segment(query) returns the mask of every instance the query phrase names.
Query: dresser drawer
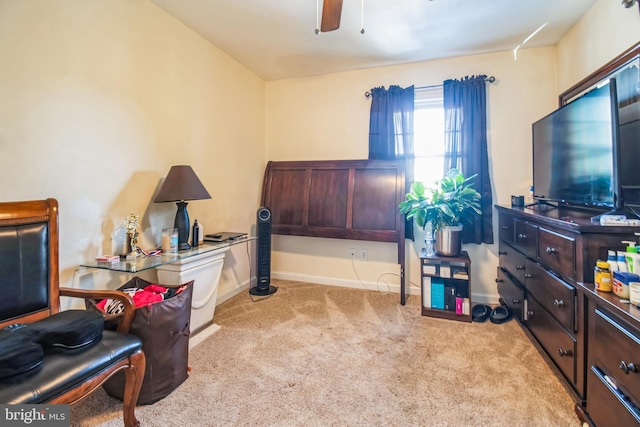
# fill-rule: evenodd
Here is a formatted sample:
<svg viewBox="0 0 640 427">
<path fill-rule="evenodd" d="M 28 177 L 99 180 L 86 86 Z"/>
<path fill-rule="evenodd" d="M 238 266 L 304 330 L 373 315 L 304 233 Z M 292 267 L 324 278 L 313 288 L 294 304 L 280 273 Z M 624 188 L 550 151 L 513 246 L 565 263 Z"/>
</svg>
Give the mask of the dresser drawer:
<svg viewBox="0 0 640 427">
<path fill-rule="evenodd" d="M 640 425 L 640 416 L 637 409 L 623 394 L 608 383 L 604 377 L 604 374 L 595 367 L 591 366 L 588 373 L 587 386 L 587 411 L 591 419 L 597 427 L 607 427 L 636 426 Z"/>
<path fill-rule="evenodd" d="M 575 252 L 576 244 L 574 238 L 542 228 L 540 228 L 538 233 L 539 245 L 539 258 L 541 263 L 564 276 L 575 279 L 576 269 L 576 256 Z"/>
<path fill-rule="evenodd" d="M 514 220 L 515 229 L 514 244 L 526 254 L 534 258 L 537 258 L 538 241 L 537 226 L 518 220 Z"/>
<path fill-rule="evenodd" d="M 526 322 L 530 330 L 540 343 L 567 379 L 574 385 L 576 384 L 576 354 L 577 348 L 575 339 L 563 329 L 561 325 L 541 306 L 537 303 L 535 299 L 527 297 L 527 315 Z"/>
<path fill-rule="evenodd" d="M 576 292 L 574 287 L 567 284 L 547 271 L 539 265 L 528 259 L 527 258 L 525 266 L 526 275 L 525 286 L 528 292 L 568 331 L 574 331 L 575 305 L 575 298 Z"/>
<path fill-rule="evenodd" d="M 509 307 L 521 323 L 523 320 L 524 294 L 524 289 L 517 284 L 499 267 L 497 269 L 497 277 L 496 281 L 499 295 L 505 304 Z"/>
<path fill-rule="evenodd" d="M 518 281 L 522 284 L 524 284 L 525 276 L 525 256 L 515 249 L 501 241 L 499 246 L 499 265 Z"/>
<path fill-rule="evenodd" d="M 592 356 L 590 360 L 592 364 L 597 366 L 602 372 L 612 378 L 622 392 L 637 404 L 640 404 L 640 339 L 608 313 L 596 308 L 594 319 L 594 336 L 589 338 L 593 340 L 593 345 L 589 346 Z"/>
<path fill-rule="evenodd" d="M 515 234 L 514 225 L 514 219 L 510 217 L 501 214 L 499 217 L 499 224 L 500 228 L 499 235 L 500 240 L 513 244 L 514 242 L 514 232 Z"/>
</svg>

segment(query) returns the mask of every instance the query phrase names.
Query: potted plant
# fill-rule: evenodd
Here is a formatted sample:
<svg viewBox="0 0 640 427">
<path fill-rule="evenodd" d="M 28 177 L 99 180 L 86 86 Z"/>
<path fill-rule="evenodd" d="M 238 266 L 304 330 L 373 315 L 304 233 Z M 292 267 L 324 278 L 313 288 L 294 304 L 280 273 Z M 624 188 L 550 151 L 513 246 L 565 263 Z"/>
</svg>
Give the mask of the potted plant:
<svg viewBox="0 0 640 427">
<path fill-rule="evenodd" d="M 455 256 L 459 254 L 461 249 L 460 234 L 462 230 L 461 221 L 471 216 L 481 214 L 480 205 L 481 196 L 472 186 L 471 180 L 476 176 L 465 178 L 464 174 L 456 169 L 450 169 L 444 177 L 435 183 L 433 187 L 426 188 L 422 182 L 414 181 L 410 192 L 406 194 L 406 200 L 399 204 L 400 213 L 405 214 L 407 219 L 413 218 L 417 225 L 425 229 L 427 224 L 431 224 L 436 236 L 436 252 L 441 255 L 448 256 Z"/>
</svg>

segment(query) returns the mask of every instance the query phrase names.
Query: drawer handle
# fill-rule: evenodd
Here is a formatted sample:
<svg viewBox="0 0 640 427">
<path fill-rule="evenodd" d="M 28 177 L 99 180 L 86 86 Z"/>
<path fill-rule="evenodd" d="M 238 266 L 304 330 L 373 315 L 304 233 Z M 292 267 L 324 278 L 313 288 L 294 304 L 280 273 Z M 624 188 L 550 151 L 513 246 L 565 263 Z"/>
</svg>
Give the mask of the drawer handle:
<svg viewBox="0 0 640 427">
<path fill-rule="evenodd" d="M 622 369 L 625 374 L 629 374 L 629 372 L 637 373 L 638 371 L 638 367 L 633 363 L 626 363 L 625 361 L 621 361 L 619 365 L 620 369 Z"/>
<path fill-rule="evenodd" d="M 527 315 L 528 317 L 532 317 L 534 313 L 533 311 L 527 311 Z"/>
<path fill-rule="evenodd" d="M 495 279 L 495 282 L 498 283 L 502 283 L 505 281 L 502 279 Z"/>
<path fill-rule="evenodd" d="M 526 234 L 520 233 L 518 236 L 519 239 L 524 240 L 527 238 Z"/>
<path fill-rule="evenodd" d="M 516 265 L 516 270 L 524 270 L 525 268 L 525 266 L 523 265 Z"/>
<path fill-rule="evenodd" d="M 500 251 L 499 250 L 498 255 L 505 255 L 508 253 L 505 251 Z"/>
<path fill-rule="evenodd" d="M 560 357 L 571 356 L 571 351 L 569 350 L 564 350 L 561 348 L 558 349 Z"/>
<path fill-rule="evenodd" d="M 563 300 L 554 299 L 554 305 L 557 307 L 561 307 L 565 305 L 563 304 L 565 304 Z"/>
<path fill-rule="evenodd" d="M 512 303 L 514 304 L 518 304 L 522 302 L 518 299 L 512 299 Z"/>
<path fill-rule="evenodd" d="M 533 278 L 533 275 L 529 273 L 525 273 L 524 276 L 526 279 L 530 279 Z"/>
<path fill-rule="evenodd" d="M 509 226 L 507 225 L 502 225 L 501 229 L 502 228 L 504 230 L 508 230 L 509 228 Z"/>
<path fill-rule="evenodd" d="M 557 253 L 557 252 L 556 248 L 550 247 L 546 247 L 545 252 L 548 254 L 553 255 Z"/>
</svg>

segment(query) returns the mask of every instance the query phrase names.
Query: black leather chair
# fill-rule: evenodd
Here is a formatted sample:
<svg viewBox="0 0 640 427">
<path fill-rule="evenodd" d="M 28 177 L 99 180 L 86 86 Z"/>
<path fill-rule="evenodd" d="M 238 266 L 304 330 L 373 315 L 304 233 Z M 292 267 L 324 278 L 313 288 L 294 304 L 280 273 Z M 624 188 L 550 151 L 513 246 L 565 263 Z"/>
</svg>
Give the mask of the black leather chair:
<svg viewBox="0 0 640 427">
<path fill-rule="evenodd" d="M 123 403 L 124 426 L 139 426 L 134 411 L 144 376 L 145 360 L 140 339 L 128 333 L 134 314 L 133 300 L 126 294 L 118 291 L 92 291 L 76 289 L 59 288 L 58 243 L 58 202 L 54 199 L 33 201 L 0 203 L 0 329 L 12 324 L 32 323 L 50 316 L 60 311 L 59 296 L 64 296 L 95 299 L 114 298 L 121 300 L 126 308 L 117 331 L 104 331 L 100 341 L 81 351 L 67 351 L 45 352 L 43 363 L 37 369 L 0 381 L 0 402 L 11 404 L 36 404 L 40 403 L 63 404 L 73 404 L 92 392 L 118 371 L 124 371 L 126 379 Z"/>
</svg>

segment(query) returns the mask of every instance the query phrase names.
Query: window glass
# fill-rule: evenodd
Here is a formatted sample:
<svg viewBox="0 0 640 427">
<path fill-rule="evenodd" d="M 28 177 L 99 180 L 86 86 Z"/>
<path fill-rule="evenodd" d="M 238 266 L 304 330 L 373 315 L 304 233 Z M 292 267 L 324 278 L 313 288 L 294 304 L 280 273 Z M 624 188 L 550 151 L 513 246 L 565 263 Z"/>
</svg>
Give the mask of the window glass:
<svg viewBox="0 0 640 427">
<path fill-rule="evenodd" d="M 421 89 L 416 90 L 415 97 L 414 124 L 415 154 L 414 180 L 424 182 L 428 187 L 443 176 L 444 156 L 444 116 L 442 86 L 433 88 Z"/>
</svg>

